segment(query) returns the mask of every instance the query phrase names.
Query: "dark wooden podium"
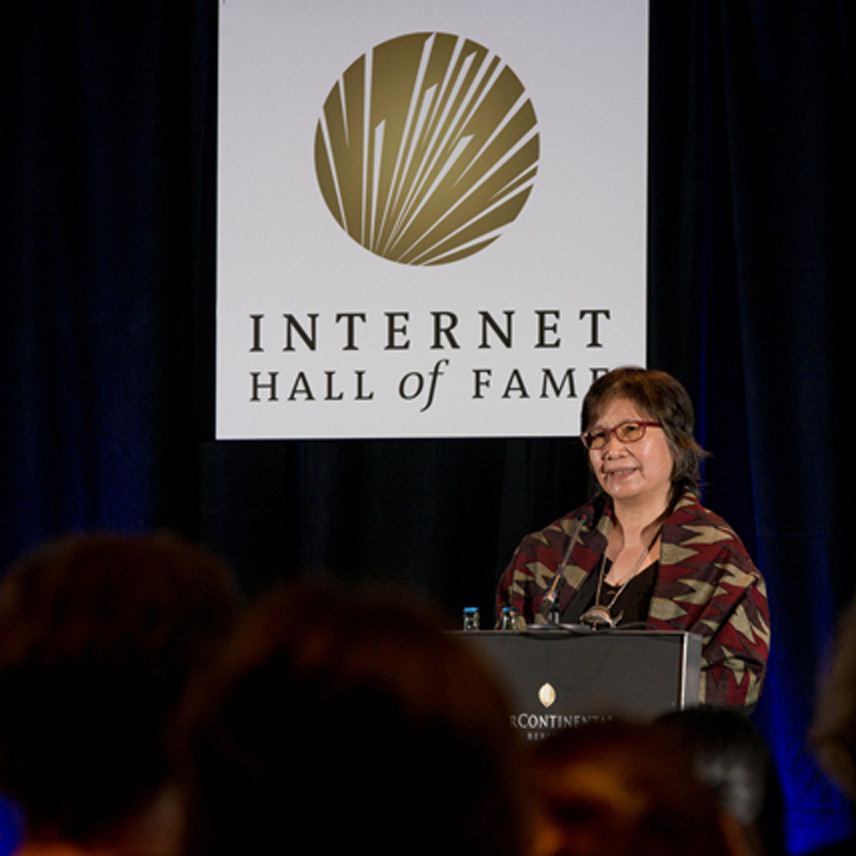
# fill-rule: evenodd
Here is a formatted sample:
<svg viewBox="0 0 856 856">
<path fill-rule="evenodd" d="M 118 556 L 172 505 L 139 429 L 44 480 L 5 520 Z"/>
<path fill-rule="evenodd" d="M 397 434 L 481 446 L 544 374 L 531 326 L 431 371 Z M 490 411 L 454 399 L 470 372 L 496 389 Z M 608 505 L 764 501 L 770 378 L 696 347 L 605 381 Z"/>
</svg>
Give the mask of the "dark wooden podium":
<svg viewBox="0 0 856 856">
<path fill-rule="evenodd" d="M 514 707 L 513 724 L 529 739 L 539 739 L 561 728 L 578 726 L 592 719 L 623 716 L 644 720 L 698 703 L 701 650 L 701 637 L 689 633 L 638 630 L 582 631 L 546 626 L 525 631 L 477 631 L 456 633 L 465 643 L 473 646 L 506 683 Z"/>
</svg>

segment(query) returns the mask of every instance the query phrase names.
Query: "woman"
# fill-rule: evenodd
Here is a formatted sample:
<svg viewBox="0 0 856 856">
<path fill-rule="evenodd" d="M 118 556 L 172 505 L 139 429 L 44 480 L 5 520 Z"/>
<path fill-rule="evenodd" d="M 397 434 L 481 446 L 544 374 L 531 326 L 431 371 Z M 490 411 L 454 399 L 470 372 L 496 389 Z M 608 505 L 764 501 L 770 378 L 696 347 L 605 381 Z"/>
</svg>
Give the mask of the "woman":
<svg viewBox="0 0 856 856">
<path fill-rule="evenodd" d="M 751 707 L 757 702 L 763 681 L 770 642 L 769 615 L 764 581 L 737 535 L 721 518 L 701 506 L 698 496 L 699 468 L 703 452 L 693 438 L 693 408 L 687 392 L 677 380 L 663 372 L 632 367 L 613 370 L 594 382 L 582 406 L 583 442 L 600 489 L 594 500 L 522 540 L 501 579 L 497 594 L 497 613 L 511 606 L 525 623 L 583 623 L 595 626 L 622 626 L 642 622 L 651 629 L 694 632 L 703 638 L 700 703 Z"/>
</svg>

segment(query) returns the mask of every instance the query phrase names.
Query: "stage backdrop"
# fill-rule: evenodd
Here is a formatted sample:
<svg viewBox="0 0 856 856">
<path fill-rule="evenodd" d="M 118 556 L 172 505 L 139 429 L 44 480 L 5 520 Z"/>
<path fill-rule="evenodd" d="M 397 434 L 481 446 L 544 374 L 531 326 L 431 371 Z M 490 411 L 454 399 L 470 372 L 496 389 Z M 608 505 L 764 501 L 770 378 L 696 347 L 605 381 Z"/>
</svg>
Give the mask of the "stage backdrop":
<svg viewBox="0 0 856 856">
<path fill-rule="evenodd" d="M 0 41 L 0 181 L 4 194 L 0 240 L 0 382 L 0 550 L 3 566 L 42 539 L 67 531 L 172 529 L 203 540 L 230 560 L 250 593 L 280 578 L 321 572 L 356 579 L 392 578 L 431 596 L 458 618 L 462 604 L 477 603 L 488 613 L 497 577 L 522 533 L 540 528 L 585 498 L 587 471 L 579 441 L 555 437 L 220 441 L 214 439 L 215 289 L 218 11 L 237 0 L 30 0 L 4 5 Z M 651 1 L 647 363 L 679 376 L 696 401 L 700 442 L 714 454 L 706 466 L 704 500 L 738 530 L 768 580 L 774 621 L 770 672 L 755 719 L 772 744 L 787 793 L 790 853 L 803 854 L 852 831 L 851 811 L 833 785 L 818 771 L 806 741 L 816 684 L 839 615 L 853 597 L 856 580 L 848 534 L 856 513 L 856 458 L 848 448 L 853 386 L 850 287 L 856 278 L 850 209 L 856 190 L 854 5 L 834 0 Z M 548 136 L 528 68 L 506 44 L 481 39 L 524 83 L 538 120 L 541 153 L 532 191 L 516 219 L 479 256 L 517 239 L 541 191 Z M 323 103 L 341 74 L 376 42 L 341 57 L 319 82 L 307 151 L 310 163 Z M 339 239 L 352 242 L 318 200 Z"/>
<path fill-rule="evenodd" d="M 284 3 L 273 0 L 234 0 L 221 6 L 219 96 L 217 436 L 222 439 L 569 435 L 577 430 L 578 403 L 594 377 L 617 364 L 645 362 L 645 323 L 648 0 L 551 0 L 468 2 L 414 0 Z"/>
</svg>

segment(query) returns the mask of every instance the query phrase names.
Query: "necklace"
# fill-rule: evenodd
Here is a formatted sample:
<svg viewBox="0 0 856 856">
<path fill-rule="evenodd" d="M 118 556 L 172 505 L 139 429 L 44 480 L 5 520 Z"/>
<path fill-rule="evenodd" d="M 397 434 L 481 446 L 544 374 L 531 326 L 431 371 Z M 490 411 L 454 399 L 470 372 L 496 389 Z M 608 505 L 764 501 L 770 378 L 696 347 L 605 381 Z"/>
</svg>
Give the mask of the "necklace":
<svg viewBox="0 0 856 856">
<path fill-rule="evenodd" d="M 607 604 L 600 604 L 602 590 L 605 576 L 606 556 L 605 550 L 600 566 L 597 589 L 594 604 L 581 615 L 580 622 L 596 628 L 603 627 L 615 627 L 621 620 L 623 616 L 623 611 L 614 616 L 611 611 L 620 596 L 628 585 L 637 575 L 645 559 L 659 537 L 661 528 L 660 527 L 637 561 L 631 573 L 615 592 Z"/>
</svg>

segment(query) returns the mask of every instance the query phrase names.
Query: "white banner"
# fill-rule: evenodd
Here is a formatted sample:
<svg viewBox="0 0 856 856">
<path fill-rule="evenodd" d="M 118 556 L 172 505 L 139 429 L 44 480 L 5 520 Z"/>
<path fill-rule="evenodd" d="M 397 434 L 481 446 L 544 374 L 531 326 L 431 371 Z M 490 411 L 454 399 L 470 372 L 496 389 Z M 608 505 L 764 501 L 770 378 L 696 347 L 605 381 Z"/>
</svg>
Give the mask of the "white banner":
<svg viewBox="0 0 856 856">
<path fill-rule="evenodd" d="M 645 361 L 648 0 L 305 0 L 222 0 L 220 12 L 217 411 L 217 438 L 348 438 L 572 435 L 578 433 L 579 404 L 593 378 L 612 366 Z"/>
</svg>

